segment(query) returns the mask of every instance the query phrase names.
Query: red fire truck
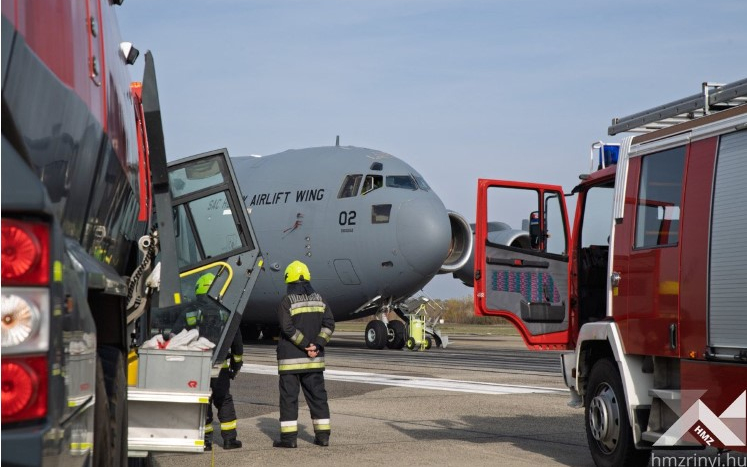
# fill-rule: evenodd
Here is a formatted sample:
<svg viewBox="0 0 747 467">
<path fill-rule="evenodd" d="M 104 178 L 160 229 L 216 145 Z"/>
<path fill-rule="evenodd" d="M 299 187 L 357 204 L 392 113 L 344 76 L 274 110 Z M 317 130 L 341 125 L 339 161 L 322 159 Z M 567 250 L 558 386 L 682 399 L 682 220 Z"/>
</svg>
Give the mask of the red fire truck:
<svg viewBox="0 0 747 467">
<path fill-rule="evenodd" d="M 210 396 L 210 371 L 227 352 L 258 273 L 259 251 L 226 150 L 219 150 L 167 164 L 153 57 L 146 53 L 143 83 L 131 83 L 128 67 L 139 56 L 136 47 L 120 38 L 115 11 L 123 1 L 2 0 L 2 401 L 2 465 L 75 465 L 116 466 L 148 463 L 151 451 L 202 452 L 204 441 L 204 411 Z M 197 301 L 194 291 L 196 277 L 209 271 L 217 277 L 199 305 L 221 317 L 212 334 L 213 351 L 154 349 L 146 352 L 140 345 L 170 329 L 174 317 Z"/>
<path fill-rule="evenodd" d="M 577 203 L 572 235 L 566 212 L 566 195 L 559 186 L 480 179 L 478 187 L 474 281 L 476 315 L 505 317 L 516 326 L 529 348 L 561 350 L 563 375 L 575 406 L 583 407 L 588 442 L 594 462 L 600 466 L 644 465 L 652 449 L 704 445 L 743 451 L 747 440 L 746 403 L 747 375 L 747 199 L 744 192 L 747 169 L 747 79 L 726 85 L 704 83 L 700 93 L 614 121 L 608 133 L 637 132 L 616 144 L 593 143 L 590 171 L 572 191 Z M 522 248 L 491 240 L 490 224 L 498 219 L 526 231 L 531 247 Z"/>
</svg>

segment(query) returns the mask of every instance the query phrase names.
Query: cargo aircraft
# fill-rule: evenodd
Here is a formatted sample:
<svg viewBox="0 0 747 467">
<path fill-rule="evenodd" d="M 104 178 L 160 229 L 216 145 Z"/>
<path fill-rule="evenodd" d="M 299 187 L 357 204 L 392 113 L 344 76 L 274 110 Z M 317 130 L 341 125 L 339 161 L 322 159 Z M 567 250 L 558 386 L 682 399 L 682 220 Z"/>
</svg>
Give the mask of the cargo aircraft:
<svg viewBox="0 0 747 467">
<path fill-rule="evenodd" d="M 311 272 L 313 285 L 328 302 L 337 322 L 375 315 L 364 333 L 368 348 L 402 348 L 406 338 L 406 327 L 402 320 L 390 319 L 392 312 L 406 320 L 405 301 L 423 288 L 438 273 L 455 273 L 466 265 L 471 255 L 473 235 L 469 224 L 460 214 L 448 210 L 419 173 L 401 159 L 377 150 L 339 145 L 335 146 L 290 150 L 277 154 L 260 157 L 251 156 L 231 158 L 257 237 L 264 263 L 242 319 L 242 333 L 245 339 L 256 339 L 261 331 L 265 337 L 278 333 L 277 307 L 286 290 L 283 271 L 292 260 L 305 261 Z M 441 345 L 440 335 L 429 330 L 437 345 Z"/>
</svg>

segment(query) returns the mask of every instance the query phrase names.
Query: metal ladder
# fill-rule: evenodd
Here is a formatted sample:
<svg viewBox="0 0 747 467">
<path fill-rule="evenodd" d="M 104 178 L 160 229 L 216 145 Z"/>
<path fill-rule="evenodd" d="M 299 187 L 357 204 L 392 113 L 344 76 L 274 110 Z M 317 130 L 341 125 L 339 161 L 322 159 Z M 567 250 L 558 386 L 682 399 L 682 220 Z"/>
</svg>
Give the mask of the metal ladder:
<svg viewBox="0 0 747 467">
<path fill-rule="evenodd" d="M 625 132 L 647 133 L 725 110 L 747 103 L 747 78 L 728 84 L 723 84 L 704 82 L 700 93 L 621 118 L 612 118 L 612 124 L 608 128 L 608 135 L 614 135 Z"/>
</svg>

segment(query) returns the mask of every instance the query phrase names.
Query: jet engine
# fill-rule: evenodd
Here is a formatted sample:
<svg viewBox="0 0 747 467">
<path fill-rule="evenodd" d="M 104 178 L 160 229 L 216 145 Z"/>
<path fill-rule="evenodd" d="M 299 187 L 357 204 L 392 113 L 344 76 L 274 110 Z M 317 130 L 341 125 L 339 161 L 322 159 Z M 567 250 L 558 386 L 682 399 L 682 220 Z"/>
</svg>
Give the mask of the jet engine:
<svg viewBox="0 0 747 467">
<path fill-rule="evenodd" d="M 456 212 L 447 210 L 451 228 L 451 237 L 448 255 L 440 269 L 438 274 L 449 273 L 453 273 L 464 267 L 471 259 L 474 235 L 471 226 L 464 217 Z"/>
<path fill-rule="evenodd" d="M 492 243 L 527 249 L 531 249 L 530 237 L 528 231 L 512 229 L 508 224 L 501 222 L 489 222 L 487 228 L 487 239 Z M 440 273 L 446 273 L 451 272 L 454 278 L 461 280 L 467 286 L 472 287 L 474 275 L 474 253 L 473 249 L 474 233 L 474 224 L 469 224 L 470 233 L 469 246 L 469 253 L 466 260 L 459 262 L 463 265 L 454 269 L 447 270 L 442 267 Z M 455 220 L 452 219 L 452 243 L 454 243 L 454 228 Z M 452 257 L 450 256 L 447 261 Z"/>
</svg>

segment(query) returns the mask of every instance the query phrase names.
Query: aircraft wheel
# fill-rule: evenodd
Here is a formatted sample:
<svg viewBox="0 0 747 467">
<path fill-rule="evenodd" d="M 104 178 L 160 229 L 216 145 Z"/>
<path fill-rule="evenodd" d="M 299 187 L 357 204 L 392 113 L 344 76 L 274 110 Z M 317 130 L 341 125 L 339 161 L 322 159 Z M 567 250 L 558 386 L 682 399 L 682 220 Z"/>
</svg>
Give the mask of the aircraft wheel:
<svg viewBox="0 0 747 467">
<path fill-rule="evenodd" d="M 414 350 L 416 346 L 416 343 L 413 337 L 408 337 L 405 343 L 405 346 L 410 350 Z"/>
<path fill-rule="evenodd" d="M 608 359 L 601 359 L 593 365 L 588 381 L 585 405 L 585 423 L 588 443 L 593 458 L 597 466 L 638 465 L 644 465 L 648 462 L 649 451 L 637 450 L 634 443 L 631 426 L 629 422 L 621 379 L 616 363 Z"/>
<path fill-rule="evenodd" d="M 432 346 L 432 341 L 430 337 L 425 337 L 425 343 L 424 348 L 425 350 L 429 350 Z"/>
<path fill-rule="evenodd" d="M 387 343 L 387 347 L 391 349 L 401 349 L 404 347 L 406 338 L 406 328 L 403 322 L 398 320 L 394 320 L 389 322 L 388 326 Z"/>
<path fill-rule="evenodd" d="M 383 349 L 386 345 L 388 336 L 386 324 L 378 320 L 371 320 L 366 327 L 365 335 L 366 347 L 373 349 Z"/>
</svg>

